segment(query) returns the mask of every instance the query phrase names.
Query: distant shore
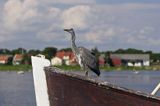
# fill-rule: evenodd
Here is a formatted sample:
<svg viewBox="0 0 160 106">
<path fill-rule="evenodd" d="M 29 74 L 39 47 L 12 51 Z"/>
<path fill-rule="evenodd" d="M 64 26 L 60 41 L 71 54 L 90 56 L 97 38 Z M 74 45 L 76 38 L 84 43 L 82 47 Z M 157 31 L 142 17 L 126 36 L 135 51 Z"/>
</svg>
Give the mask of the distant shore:
<svg viewBox="0 0 160 106">
<path fill-rule="evenodd" d="M 32 70 L 32 66 L 30 65 L 0 65 L 0 71 L 28 71 Z"/>
<path fill-rule="evenodd" d="M 160 66 L 158 65 L 151 65 L 153 66 L 143 67 L 126 67 L 122 66 L 116 67 L 106 66 L 102 66 L 101 65 L 100 70 L 107 71 L 131 71 L 138 70 L 136 71 L 150 70 L 148 71 L 155 70 L 160 71 Z M 0 71 L 30 71 L 32 70 L 32 66 L 30 65 L 0 65 Z M 63 65 L 61 66 L 54 66 L 57 67 L 61 69 L 71 71 L 69 70 L 74 71 L 79 71 L 82 69 L 78 66 L 80 65 L 70 66 Z"/>
<path fill-rule="evenodd" d="M 146 70 L 155 70 L 160 71 L 160 66 L 158 65 L 152 65 L 154 66 L 140 67 L 129 67 L 121 66 L 117 67 L 105 66 L 100 66 L 100 70 L 107 71 L 131 71 L 134 70 L 132 71 L 137 70 L 141 71 Z M 73 66 L 55 66 L 57 67 L 64 70 L 68 70 L 77 71 L 82 69 L 77 65 Z"/>
</svg>

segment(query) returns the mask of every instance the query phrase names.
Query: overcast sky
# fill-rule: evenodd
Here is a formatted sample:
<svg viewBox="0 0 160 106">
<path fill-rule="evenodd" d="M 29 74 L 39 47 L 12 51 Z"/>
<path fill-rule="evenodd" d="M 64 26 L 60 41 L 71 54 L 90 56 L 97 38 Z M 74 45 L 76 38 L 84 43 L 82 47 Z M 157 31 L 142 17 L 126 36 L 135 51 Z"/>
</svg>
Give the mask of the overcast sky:
<svg viewBox="0 0 160 106">
<path fill-rule="evenodd" d="M 70 47 L 70 38 L 69 34 L 63 31 L 64 28 L 74 28 L 77 36 L 76 42 L 78 46 L 84 46 L 89 49 L 97 46 L 99 50 L 114 50 L 120 48 L 126 49 L 127 48 L 134 48 L 146 50 L 152 50 L 160 53 L 160 0 L 1 0 L 0 3 L 0 48 L 4 48 L 13 49 L 20 47 L 28 49 L 42 49 L 48 46 L 52 46 L 60 48 Z"/>
</svg>

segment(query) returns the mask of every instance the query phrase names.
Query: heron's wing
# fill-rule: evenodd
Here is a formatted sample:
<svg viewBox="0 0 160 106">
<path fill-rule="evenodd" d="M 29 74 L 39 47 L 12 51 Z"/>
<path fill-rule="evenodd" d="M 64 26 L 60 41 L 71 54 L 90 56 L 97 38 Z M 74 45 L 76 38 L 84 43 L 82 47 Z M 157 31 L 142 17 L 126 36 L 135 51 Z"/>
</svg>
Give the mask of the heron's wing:
<svg viewBox="0 0 160 106">
<path fill-rule="evenodd" d="M 96 57 L 92 52 L 87 49 L 83 47 L 78 47 L 78 49 L 80 53 L 82 56 L 82 58 L 85 63 L 89 68 L 97 74 L 100 74 L 99 69 L 98 61 Z M 95 72 L 95 71 L 96 71 L 97 72 Z"/>
<path fill-rule="evenodd" d="M 97 55 L 95 53 L 89 50 L 84 47 L 78 47 L 79 51 L 83 51 L 81 52 L 85 51 L 93 55 L 93 56 Z"/>
</svg>

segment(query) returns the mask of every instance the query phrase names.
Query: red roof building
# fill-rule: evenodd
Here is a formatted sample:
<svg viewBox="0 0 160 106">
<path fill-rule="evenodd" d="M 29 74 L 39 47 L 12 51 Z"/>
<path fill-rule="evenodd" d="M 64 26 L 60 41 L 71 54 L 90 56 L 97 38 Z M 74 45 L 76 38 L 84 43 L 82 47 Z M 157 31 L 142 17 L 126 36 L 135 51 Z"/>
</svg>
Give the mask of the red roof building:
<svg viewBox="0 0 160 106">
<path fill-rule="evenodd" d="M 11 55 L 0 55 L 0 64 L 7 64 L 9 60 L 9 58 L 13 58 L 12 57 Z"/>
<path fill-rule="evenodd" d="M 23 55 L 21 54 L 15 54 L 14 58 L 13 59 L 13 65 L 17 65 L 21 64 L 21 63 L 23 59 Z"/>
<path fill-rule="evenodd" d="M 121 64 L 121 59 L 117 58 L 112 58 L 112 64 L 115 66 L 121 66 L 122 62 Z"/>
<path fill-rule="evenodd" d="M 75 57 L 73 53 L 73 52 L 68 51 L 68 52 L 63 51 L 59 51 L 57 52 L 55 57 L 57 57 L 65 61 L 65 64 L 68 65 L 77 64 Z"/>
<path fill-rule="evenodd" d="M 103 59 L 99 58 L 99 65 L 104 66 L 105 64 L 105 59 Z"/>
<path fill-rule="evenodd" d="M 104 66 L 106 64 L 105 55 L 106 54 L 101 54 L 98 59 L 99 63 L 100 66 Z"/>
<path fill-rule="evenodd" d="M 60 51 L 58 52 L 57 52 L 55 57 L 59 57 L 57 58 L 63 59 L 63 57 L 65 53 L 64 51 Z"/>
<path fill-rule="evenodd" d="M 120 65 L 129 66 L 149 66 L 150 64 L 150 55 L 148 54 L 110 54 L 110 57 L 114 66 L 122 66 Z"/>
</svg>

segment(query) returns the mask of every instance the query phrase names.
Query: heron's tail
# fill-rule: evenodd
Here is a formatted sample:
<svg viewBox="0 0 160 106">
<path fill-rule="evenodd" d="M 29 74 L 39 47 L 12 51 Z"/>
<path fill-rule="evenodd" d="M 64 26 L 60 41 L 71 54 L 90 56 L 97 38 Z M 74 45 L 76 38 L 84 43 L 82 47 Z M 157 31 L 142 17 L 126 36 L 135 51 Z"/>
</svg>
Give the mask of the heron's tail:
<svg viewBox="0 0 160 106">
<path fill-rule="evenodd" d="M 100 70 L 99 69 L 95 69 L 91 67 L 88 67 L 99 76 L 100 74 Z"/>
</svg>

